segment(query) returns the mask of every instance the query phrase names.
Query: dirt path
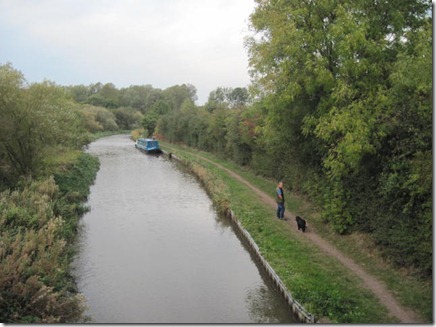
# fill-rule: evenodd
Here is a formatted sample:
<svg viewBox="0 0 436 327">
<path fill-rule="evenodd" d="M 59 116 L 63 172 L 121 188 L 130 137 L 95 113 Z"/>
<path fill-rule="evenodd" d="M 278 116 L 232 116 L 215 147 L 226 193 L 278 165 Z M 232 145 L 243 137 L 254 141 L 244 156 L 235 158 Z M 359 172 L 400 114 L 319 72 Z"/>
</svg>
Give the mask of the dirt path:
<svg viewBox="0 0 436 327">
<path fill-rule="evenodd" d="M 413 311 L 402 306 L 394 297 L 383 282 L 366 272 L 363 268 L 341 252 L 327 241 L 319 236 L 313 231 L 308 231 L 303 235 L 306 237 L 313 243 L 317 245 L 325 254 L 334 257 L 355 274 L 362 280 L 364 287 L 373 292 L 375 296 L 377 296 L 381 304 L 385 306 L 390 314 L 391 315 L 399 319 L 401 323 L 422 323 L 422 322 Z M 277 206 L 273 198 L 250 183 L 241 176 L 219 164 L 199 155 L 194 155 L 199 158 L 212 164 L 227 172 L 231 176 L 246 186 L 259 196 L 260 200 L 264 203 L 274 208 Z M 286 223 L 295 225 L 295 215 L 288 212 L 285 213 Z M 292 231 L 297 232 L 297 228 L 291 228 Z"/>
</svg>

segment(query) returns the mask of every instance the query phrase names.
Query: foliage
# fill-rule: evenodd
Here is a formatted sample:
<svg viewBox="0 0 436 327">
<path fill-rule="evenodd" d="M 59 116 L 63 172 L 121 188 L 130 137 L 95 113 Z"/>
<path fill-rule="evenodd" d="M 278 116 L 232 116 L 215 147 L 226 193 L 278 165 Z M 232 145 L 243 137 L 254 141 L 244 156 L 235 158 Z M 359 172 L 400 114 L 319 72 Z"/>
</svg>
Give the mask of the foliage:
<svg viewBox="0 0 436 327">
<path fill-rule="evenodd" d="M 121 98 L 120 91 L 116 88 L 114 84 L 110 83 L 105 84 L 99 83 L 95 83 L 97 84 L 92 84 L 87 87 L 83 85 L 79 85 L 67 87 L 65 87 L 66 91 L 71 95 L 75 102 L 83 104 L 88 104 L 93 106 L 109 108 L 116 108 L 120 106 Z"/>
<path fill-rule="evenodd" d="M 144 129 L 136 129 L 132 131 L 131 132 L 130 138 L 134 141 L 135 141 L 141 137 L 144 133 Z"/>
<path fill-rule="evenodd" d="M 162 98 L 162 91 L 154 88 L 150 85 L 136 85 L 120 90 L 121 96 L 121 106 L 130 107 L 141 112 L 141 113 L 145 113 L 156 101 Z"/>
<path fill-rule="evenodd" d="M 85 127 L 88 132 L 93 133 L 104 131 L 114 131 L 120 129 L 116 121 L 116 117 L 114 113 L 103 107 L 99 107 L 90 105 L 81 105 L 77 107 L 77 111 L 82 115 L 84 121 Z"/>
<path fill-rule="evenodd" d="M 245 107 L 249 102 L 249 94 L 247 88 L 238 87 L 234 88 L 218 87 L 218 88 L 210 92 L 207 103 L 205 105 L 206 110 L 211 112 L 217 109 L 229 108 L 234 109 Z"/>
<path fill-rule="evenodd" d="M 1 65 L 0 70 L 0 178 L 8 183 L 12 183 L 21 175 L 36 175 L 41 168 L 42 162 L 48 150 L 54 146 L 65 146 L 75 148 L 80 148 L 86 140 L 82 123 L 77 113 L 72 109 L 74 105 L 66 99 L 63 89 L 51 83 L 47 82 L 25 86 L 24 77 L 9 65 Z"/>
<path fill-rule="evenodd" d="M 70 266 L 73 250 L 72 245 L 78 230 L 78 219 L 85 209 L 82 203 L 87 197 L 89 186 L 93 181 L 98 165 L 97 159 L 84 154 L 76 155 L 89 140 L 85 127 L 85 121 L 78 107 L 83 106 L 73 102 L 63 88 L 49 82 L 38 83 L 27 85 L 22 74 L 8 65 L 0 65 L 0 176 L 2 193 L 0 193 L 0 321 L 8 323 L 61 323 L 82 321 L 84 308 L 83 297 L 78 293 L 70 272 Z M 102 116 L 95 115 L 97 121 L 106 113 L 112 115 L 106 108 Z M 52 175 L 55 171 L 57 183 Z"/>
<path fill-rule="evenodd" d="M 69 254 L 71 243 L 64 237 L 65 231 L 69 228 L 71 212 L 68 206 L 70 202 L 63 198 L 59 188 L 52 177 L 42 181 L 22 180 L 20 188 L 13 191 L 4 191 L 0 196 L 0 321 L 8 323 L 60 323 L 80 321 L 84 310 L 84 301 L 82 296 L 77 292 L 69 271 L 70 258 Z M 63 201 L 65 206 L 62 210 L 63 216 L 57 214 L 59 201 Z"/>
<path fill-rule="evenodd" d="M 182 109 L 183 104 L 187 99 L 193 103 L 197 100 L 196 89 L 193 85 L 189 84 L 184 84 L 182 85 L 177 85 L 170 87 L 166 89 L 162 92 L 164 98 L 169 104 L 170 110 L 178 110 Z"/>
<path fill-rule="evenodd" d="M 341 234 L 359 231 L 370 233 L 389 259 L 401 266 L 417 268 L 424 276 L 431 276 L 432 258 L 432 169 L 432 84 L 431 73 L 432 57 L 431 22 L 428 16 L 429 2 L 420 0 L 393 3 L 379 2 L 370 7 L 366 1 L 297 1 L 259 0 L 251 19 L 252 36 L 246 39 L 253 82 L 251 90 L 257 101 L 241 107 L 231 105 L 230 96 L 236 89 L 220 87 L 210 93 L 209 99 L 204 107 L 172 112 L 161 117 L 156 124 L 158 132 L 172 142 L 179 142 L 218 154 L 242 165 L 248 165 L 260 174 L 277 179 L 284 179 L 290 189 L 308 194 L 322 207 L 322 217 Z"/>
<path fill-rule="evenodd" d="M 163 100 L 159 100 L 145 113 L 142 121 L 142 125 L 147 133 L 147 136 L 152 136 L 154 133 L 156 126 L 158 120 L 160 116 L 164 115 L 170 112 L 171 108 L 170 104 L 166 101 Z"/>
<path fill-rule="evenodd" d="M 81 85 L 65 87 L 66 92 L 79 104 L 78 111 L 82 114 L 87 130 L 92 133 L 103 131 L 111 131 L 121 129 L 134 129 L 140 126 L 144 127 L 147 136 L 153 135 L 159 117 L 174 111 L 178 111 L 188 107 L 195 107 L 194 103 L 197 99 L 196 90 L 194 86 L 189 84 L 175 85 L 163 90 L 154 88 L 150 85 L 138 86 L 131 86 L 127 88 L 118 89 L 111 83 L 105 84 L 97 83 L 87 86 Z"/>
<path fill-rule="evenodd" d="M 141 121 L 143 117 L 143 115 L 138 111 L 132 108 L 128 107 L 120 107 L 118 108 L 113 110 L 112 112 L 115 116 L 116 124 L 120 129 L 127 130 L 132 130 L 140 126 Z"/>
<path fill-rule="evenodd" d="M 89 185 L 91 185 L 97 172 L 99 167 L 99 163 L 98 159 L 90 155 L 83 153 L 81 153 L 75 161 L 68 167 L 64 167 L 63 171 L 55 174 L 54 178 L 61 194 L 68 197 L 71 194 L 76 194 L 75 198 L 81 201 L 86 200 L 89 194 Z"/>
<path fill-rule="evenodd" d="M 251 25 L 254 35 L 246 41 L 249 50 L 253 87 L 266 110 L 266 123 L 262 130 L 262 141 L 268 154 L 261 158 L 271 164 L 272 176 L 281 175 L 294 185 L 296 181 L 322 204 L 324 217 L 340 234 L 360 230 L 372 233 L 376 242 L 383 246 L 388 257 L 402 266 L 415 266 L 427 275 L 431 274 L 431 181 L 431 87 L 431 24 L 428 15 L 429 1 L 389 2 L 377 2 L 369 5 L 367 1 L 259 1 L 251 19 Z M 296 177 L 294 171 L 303 173 Z"/>
<path fill-rule="evenodd" d="M 413 265 L 430 274 L 432 270 L 432 263 L 428 260 L 432 255 L 432 177 L 432 101 L 431 97 L 432 81 L 428 68 L 432 54 L 431 25 L 429 21 L 418 33 L 408 33 L 409 44 L 406 53 L 399 55 L 399 59 L 396 63 L 391 78 L 394 84 L 390 95 L 393 100 L 393 105 L 397 110 L 391 114 L 395 123 L 390 125 L 390 132 L 385 142 L 388 156 L 382 161 L 383 167 L 380 180 L 379 194 L 383 200 L 383 209 L 387 211 L 389 217 L 383 224 L 391 222 L 391 226 L 385 226 L 389 233 L 385 236 L 380 234 L 381 229 L 377 230 L 375 234 L 377 242 L 384 244 L 388 243 L 386 254 L 400 265 L 408 266 Z M 406 253 L 415 255 L 404 255 Z"/>
<path fill-rule="evenodd" d="M 76 102 L 82 104 L 88 104 L 97 107 L 103 107 L 108 109 L 125 108 L 131 108 L 144 114 L 151 109 L 158 102 L 163 101 L 167 103 L 172 110 L 180 110 L 184 101 L 189 100 L 194 103 L 197 99 L 196 90 L 194 86 L 189 84 L 175 85 L 163 90 L 154 88 L 150 85 L 133 85 L 126 88 L 117 89 L 112 83 L 103 84 L 97 83 L 88 86 L 80 85 L 65 87 L 64 88 L 71 98 Z"/>
</svg>

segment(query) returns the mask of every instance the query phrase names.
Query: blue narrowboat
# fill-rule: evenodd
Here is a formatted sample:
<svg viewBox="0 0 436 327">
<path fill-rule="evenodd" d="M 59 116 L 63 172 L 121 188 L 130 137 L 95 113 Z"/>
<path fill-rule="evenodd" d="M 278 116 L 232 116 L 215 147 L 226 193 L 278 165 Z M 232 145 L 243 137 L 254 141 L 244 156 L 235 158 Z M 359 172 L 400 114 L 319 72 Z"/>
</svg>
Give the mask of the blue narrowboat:
<svg viewBox="0 0 436 327">
<path fill-rule="evenodd" d="M 154 139 L 148 139 L 140 138 L 136 141 L 135 146 L 135 147 L 146 152 L 147 153 L 162 153 L 158 141 Z"/>
</svg>

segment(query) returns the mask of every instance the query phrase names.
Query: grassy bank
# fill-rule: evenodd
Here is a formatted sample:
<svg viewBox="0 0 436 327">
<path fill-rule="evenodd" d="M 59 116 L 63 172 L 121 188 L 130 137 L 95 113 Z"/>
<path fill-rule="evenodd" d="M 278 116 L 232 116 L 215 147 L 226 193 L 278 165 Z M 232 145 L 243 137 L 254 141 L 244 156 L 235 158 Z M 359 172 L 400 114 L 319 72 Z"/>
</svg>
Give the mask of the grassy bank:
<svg viewBox="0 0 436 327">
<path fill-rule="evenodd" d="M 60 323 L 81 321 L 85 303 L 77 290 L 70 272 L 70 264 L 73 257 L 73 247 L 78 227 L 78 220 L 86 209 L 83 205 L 99 166 L 97 159 L 79 151 L 66 151 L 50 158 L 47 165 L 54 174 L 36 179 L 23 179 L 14 190 L 5 190 L 0 195 L 0 321 L 6 323 Z"/>
<path fill-rule="evenodd" d="M 247 187 L 236 181 L 225 172 L 215 166 L 197 158 L 193 150 L 171 144 L 163 143 L 164 148 L 182 158 L 203 181 L 214 201 L 220 207 L 229 206 L 252 236 L 267 259 L 296 299 L 308 310 L 319 317 L 326 317 L 333 322 L 362 323 L 384 323 L 395 322 L 372 294 L 363 288 L 360 280 L 346 270 L 333 258 L 327 257 L 303 237 L 296 237 L 291 233 L 287 224 L 274 219 L 275 213 L 267 206 L 263 205 Z M 341 250 L 363 266 L 370 267 L 369 271 L 384 281 L 405 305 L 409 305 L 431 321 L 431 298 L 432 290 L 428 285 L 392 268 L 381 260 L 371 249 L 364 245 L 364 236 L 338 237 L 323 224 L 316 209 L 298 195 L 288 193 L 287 209 L 307 218 L 312 228 L 321 231 L 321 235 L 337 245 Z M 275 182 L 258 177 L 236 165 L 219 159 L 202 151 L 201 155 L 234 171 L 265 192 L 272 194 L 275 187 Z"/>
</svg>

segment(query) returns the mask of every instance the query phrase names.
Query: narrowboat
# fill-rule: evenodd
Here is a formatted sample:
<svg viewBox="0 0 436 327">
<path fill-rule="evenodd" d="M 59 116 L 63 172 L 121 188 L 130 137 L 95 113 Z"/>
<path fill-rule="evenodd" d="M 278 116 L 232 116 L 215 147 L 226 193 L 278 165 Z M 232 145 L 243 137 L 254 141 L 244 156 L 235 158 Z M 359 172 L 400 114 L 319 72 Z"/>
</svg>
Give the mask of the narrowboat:
<svg viewBox="0 0 436 327">
<path fill-rule="evenodd" d="M 140 138 L 135 142 L 135 147 L 146 152 L 148 154 L 158 154 L 163 152 L 160 148 L 158 141 L 154 139 L 148 139 Z"/>
</svg>

